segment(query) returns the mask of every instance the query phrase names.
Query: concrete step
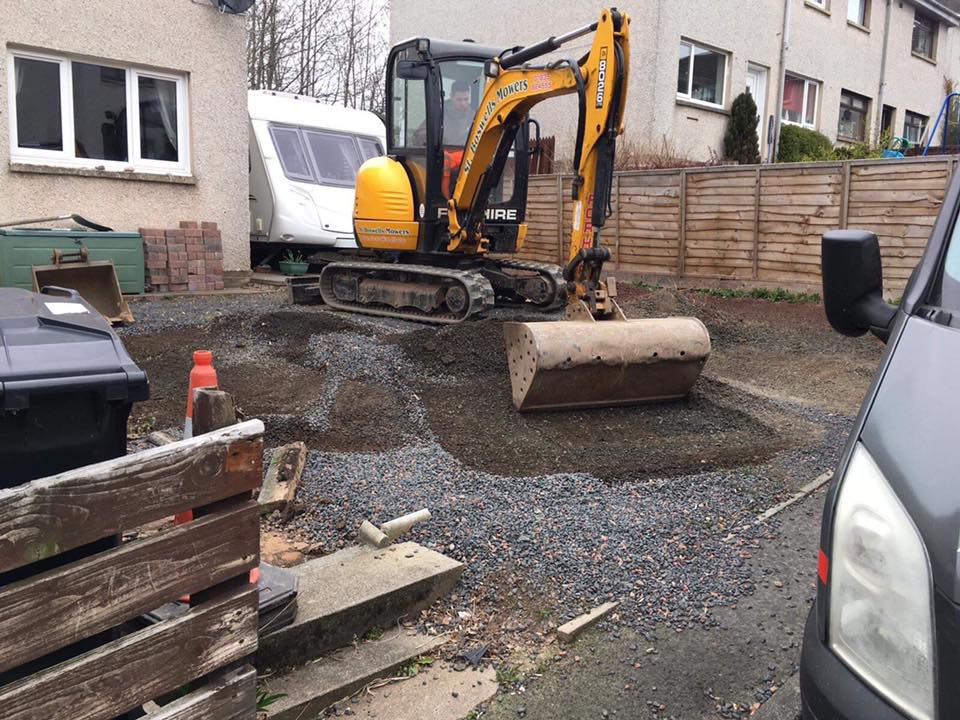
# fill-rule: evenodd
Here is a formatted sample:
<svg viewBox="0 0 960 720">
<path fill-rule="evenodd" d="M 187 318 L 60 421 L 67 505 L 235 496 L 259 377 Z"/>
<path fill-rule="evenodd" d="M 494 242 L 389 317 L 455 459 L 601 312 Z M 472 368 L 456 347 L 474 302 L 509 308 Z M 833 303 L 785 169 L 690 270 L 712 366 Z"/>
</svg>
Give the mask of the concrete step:
<svg viewBox="0 0 960 720">
<path fill-rule="evenodd" d="M 428 668 L 423 668 L 414 679 L 396 683 L 364 693 L 353 701 L 339 702 L 338 706 L 341 711 L 349 707 L 355 720 L 463 720 L 479 705 L 489 701 L 497 694 L 498 686 L 495 668 L 473 669 L 451 672 L 449 664 L 438 662 Z"/>
<path fill-rule="evenodd" d="M 333 703 L 348 697 L 373 681 L 394 675 L 396 671 L 418 656 L 430 653 L 445 642 L 444 638 L 422 635 L 406 630 L 388 632 L 381 640 L 363 642 L 355 646 L 344 647 L 316 661 L 310 662 L 283 675 L 266 679 L 266 686 L 269 693 L 285 694 L 282 698 L 268 708 L 268 720 L 315 720 Z"/>
<path fill-rule="evenodd" d="M 299 584 L 297 617 L 293 624 L 270 634 L 261 635 L 256 665 L 263 671 L 295 667 L 362 638 L 373 628 L 395 631 L 399 618 L 412 619 L 455 586 L 463 570 L 461 563 L 412 542 L 405 542 L 381 550 L 356 546 L 313 560 L 291 569 L 297 575 Z"/>
</svg>

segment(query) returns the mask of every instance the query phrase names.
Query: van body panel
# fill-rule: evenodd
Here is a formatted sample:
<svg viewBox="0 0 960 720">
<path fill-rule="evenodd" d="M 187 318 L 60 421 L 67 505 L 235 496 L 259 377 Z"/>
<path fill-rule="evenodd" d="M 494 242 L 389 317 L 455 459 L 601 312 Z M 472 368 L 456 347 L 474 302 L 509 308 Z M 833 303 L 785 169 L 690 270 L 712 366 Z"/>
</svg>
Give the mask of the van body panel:
<svg viewBox="0 0 960 720">
<path fill-rule="evenodd" d="M 930 558 L 934 584 L 956 603 L 960 598 L 960 585 L 958 581 L 958 547 L 960 543 L 960 425 L 957 406 L 949 401 L 960 397 L 960 330 L 912 316 L 905 324 L 862 431 L 861 439 L 917 526 Z"/>
</svg>

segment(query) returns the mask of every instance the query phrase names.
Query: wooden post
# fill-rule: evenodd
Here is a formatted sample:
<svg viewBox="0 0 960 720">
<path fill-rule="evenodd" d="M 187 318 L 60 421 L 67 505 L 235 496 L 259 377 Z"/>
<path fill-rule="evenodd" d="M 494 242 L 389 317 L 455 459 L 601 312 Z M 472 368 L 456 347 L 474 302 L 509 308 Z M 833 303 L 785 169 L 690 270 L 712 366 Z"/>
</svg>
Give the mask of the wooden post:
<svg viewBox="0 0 960 720">
<path fill-rule="evenodd" d="M 563 174 L 557 173 L 557 191 L 556 195 L 557 205 L 557 224 L 558 264 L 562 266 L 566 266 L 566 261 L 564 256 L 563 227 L 564 220 L 563 209 Z"/>
<path fill-rule="evenodd" d="M 687 180 L 687 173 L 685 169 L 680 169 L 680 188 L 679 229 L 678 267 L 677 272 L 678 278 L 683 278 L 685 271 L 686 233 L 686 202 Z"/>
<path fill-rule="evenodd" d="M 841 193 L 840 224 L 841 229 L 847 229 L 850 190 L 851 180 L 851 161 L 845 161 L 843 164 L 843 181 Z"/>
<path fill-rule="evenodd" d="M 615 232 L 615 268 L 618 272 L 620 268 L 620 251 L 621 229 L 621 218 L 620 220 L 621 211 L 620 176 L 615 174 L 614 180 L 615 184 L 616 211 Z"/>
<path fill-rule="evenodd" d="M 203 388 L 195 391 L 194 400 L 194 436 L 199 435 L 236 424 L 237 418 L 235 406 L 232 396 L 228 393 L 220 390 Z"/>
<path fill-rule="evenodd" d="M 757 165 L 755 173 L 754 219 L 753 226 L 753 257 L 752 276 L 754 280 L 758 279 L 759 273 L 759 225 L 760 221 L 759 216 L 760 211 L 761 189 L 761 166 Z"/>
</svg>

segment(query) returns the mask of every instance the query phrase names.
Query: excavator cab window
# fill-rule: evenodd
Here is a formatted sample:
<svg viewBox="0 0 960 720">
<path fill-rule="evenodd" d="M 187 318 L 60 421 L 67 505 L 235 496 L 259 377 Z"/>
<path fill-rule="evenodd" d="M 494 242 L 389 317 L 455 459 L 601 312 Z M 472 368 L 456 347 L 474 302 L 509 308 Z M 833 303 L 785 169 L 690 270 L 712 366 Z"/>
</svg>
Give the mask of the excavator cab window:
<svg viewBox="0 0 960 720">
<path fill-rule="evenodd" d="M 442 141 L 444 158 L 442 188 L 443 198 L 449 199 L 456 183 L 471 127 L 482 97 L 487 80 L 484 70 L 485 59 L 472 58 L 439 61 L 443 105 L 443 137 Z M 491 193 L 490 202 L 494 204 L 511 200 L 513 195 L 515 167 L 514 158 L 517 153 L 513 149 L 505 167 L 501 180 Z"/>
</svg>

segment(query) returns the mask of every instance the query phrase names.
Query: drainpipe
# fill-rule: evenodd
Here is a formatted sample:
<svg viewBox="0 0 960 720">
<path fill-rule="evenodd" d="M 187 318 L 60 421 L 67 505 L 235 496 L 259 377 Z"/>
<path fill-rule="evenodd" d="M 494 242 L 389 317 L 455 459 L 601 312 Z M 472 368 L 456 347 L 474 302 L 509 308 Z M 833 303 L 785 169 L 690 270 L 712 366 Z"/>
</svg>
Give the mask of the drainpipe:
<svg viewBox="0 0 960 720">
<path fill-rule="evenodd" d="M 875 130 L 873 134 L 874 143 L 878 143 L 882 130 L 882 122 L 884 102 L 885 78 L 887 61 L 892 5 L 892 0 L 886 0 L 883 41 L 878 92 Z"/>
<path fill-rule="evenodd" d="M 779 79 L 777 91 L 777 100 L 774 109 L 774 137 L 769 162 L 776 162 L 780 139 L 782 109 L 785 77 L 785 59 L 789 44 L 790 6 L 792 0 L 784 0 L 783 22 L 779 62 Z"/>
</svg>

